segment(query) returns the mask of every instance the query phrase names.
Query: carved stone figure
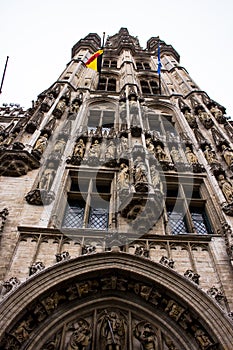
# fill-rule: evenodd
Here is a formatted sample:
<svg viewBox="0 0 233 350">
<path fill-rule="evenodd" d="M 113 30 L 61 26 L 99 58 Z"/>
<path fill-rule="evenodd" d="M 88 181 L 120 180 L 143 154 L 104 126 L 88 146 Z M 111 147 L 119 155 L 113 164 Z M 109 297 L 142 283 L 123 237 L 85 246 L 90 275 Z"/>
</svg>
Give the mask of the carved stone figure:
<svg viewBox="0 0 233 350">
<path fill-rule="evenodd" d="M 229 148 L 226 145 L 222 145 L 222 154 L 225 161 L 228 166 L 231 167 L 233 164 L 233 150 Z"/>
<path fill-rule="evenodd" d="M 68 345 L 67 350 L 84 350 L 88 349 L 88 346 L 90 342 L 91 336 L 90 326 L 88 322 L 85 320 L 80 319 L 77 323 L 77 327 L 76 328 L 72 334 L 69 341 Z"/>
<path fill-rule="evenodd" d="M 155 166 L 156 165 L 152 165 L 150 169 L 151 175 L 152 184 L 155 189 L 159 189 L 162 193 L 163 191 L 163 185 L 160 178 L 160 174 L 158 170 Z"/>
<path fill-rule="evenodd" d="M 219 123 L 224 123 L 226 120 L 224 116 L 223 117 L 223 113 L 217 106 L 213 105 L 212 106 L 210 109 L 210 111 L 214 116 Z"/>
<path fill-rule="evenodd" d="M 168 161 L 168 158 L 165 151 L 164 150 L 161 146 L 162 145 L 157 145 L 155 149 L 155 153 L 156 157 L 158 160 L 163 162 L 164 161 Z"/>
<path fill-rule="evenodd" d="M 146 141 L 146 145 L 149 153 L 153 155 L 155 155 L 155 148 L 153 143 L 151 139 L 152 138 L 148 138 Z"/>
<path fill-rule="evenodd" d="M 233 200 L 233 187 L 230 181 L 227 180 L 223 174 L 220 174 L 218 177 L 218 182 L 221 189 L 228 203 L 231 203 Z"/>
<path fill-rule="evenodd" d="M 60 138 L 62 139 L 57 140 L 54 146 L 54 147 L 53 151 L 61 155 L 63 154 L 66 144 L 66 142 L 64 138 Z"/>
<path fill-rule="evenodd" d="M 135 167 L 134 171 L 135 183 L 142 182 L 147 182 L 147 172 L 148 172 L 147 168 L 145 164 L 140 156 L 138 156 L 135 161 Z"/>
<path fill-rule="evenodd" d="M 36 142 L 35 147 L 34 145 L 33 151 L 35 151 L 39 153 L 41 155 L 42 155 L 46 148 L 48 140 L 48 134 L 43 134 L 45 135 L 41 135 Z"/>
<path fill-rule="evenodd" d="M 57 104 L 52 114 L 56 116 L 57 118 L 61 118 L 61 117 L 65 110 L 66 106 L 66 98 L 64 97 L 63 96 Z"/>
<path fill-rule="evenodd" d="M 156 335 L 154 330 L 152 326 L 149 322 L 143 321 L 137 324 L 134 330 L 134 335 L 139 341 L 143 350 L 156 350 Z"/>
<path fill-rule="evenodd" d="M 29 274 L 30 276 L 38 272 L 42 271 L 45 267 L 45 265 L 41 262 L 35 262 L 34 265 L 33 263 L 29 269 Z"/>
<path fill-rule="evenodd" d="M 118 179 L 117 181 L 118 185 L 118 189 L 120 190 L 124 189 L 128 189 L 129 187 L 129 170 L 128 166 L 124 163 L 123 162 L 120 166 L 120 171 L 118 175 Z"/>
<path fill-rule="evenodd" d="M 211 149 L 209 145 L 206 145 L 205 148 L 204 152 L 203 152 L 208 163 L 208 164 L 213 165 L 213 164 L 220 165 L 219 161 L 217 160 L 215 152 L 212 150 Z"/>
<path fill-rule="evenodd" d="M 55 167 L 53 162 L 49 162 L 48 166 L 47 167 L 44 171 L 42 175 L 41 179 L 38 185 L 39 188 L 42 189 L 49 191 L 51 187 L 56 174 L 56 172 Z"/>
<path fill-rule="evenodd" d="M 172 148 L 170 152 L 171 157 L 174 163 L 182 163 L 183 161 L 181 156 L 179 152 L 174 145 L 173 147 L 172 145 Z"/>
<path fill-rule="evenodd" d="M 197 127 L 197 124 L 196 117 L 192 114 L 190 112 L 187 108 L 184 113 L 184 115 L 187 121 L 190 126 L 190 127 L 195 128 Z"/>
<path fill-rule="evenodd" d="M 98 158 L 100 154 L 100 145 L 98 140 L 95 140 L 91 147 L 89 151 L 89 157 L 94 157 Z"/>
<path fill-rule="evenodd" d="M 203 330 L 199 329 L 197 329 L 194 335 L 196 339 L 199 344 L 201 349 L 204 350 L 211 349 L 214 344 L 206 334 Z"/>
<path fill-rule="evenodd" d="M 118 313 L 114 312 L 107 313 L 107 311 L 106 311 L 102 325 L 101 332 L 102 337 L 105 338 L 105 346 L 103 350 L 123 350 L 122 347 L 123 339 L 125 336 L 124 322 L 122 318 L 120 317 Z"/>
<path fill-rule="evenodd" d="M 206 112 L 202 109 L 198 109 L 198 113 L 199 119 L 201 122 L 205 127 L 207 129 L 211 128 L 213 125 L 214 124 L 212 119 L 211 118 L 208 114 L 207 112 Z"/>
<path fill-rule="evenodd" d="M 111 159 L 115 158 L 115 146 L 113 141 L 111 140 L 108 145 L 106 149 L 105 155 L 105 159 Z"/>
<path fill-rule="evenodd" d="M 190 147 L 186 147 L 186 149 L 185 154 L 187 159 L 190 164 L 198 164 L 198 161 L 197 157 L 192 151 Z"/>
<path fill-rule="evenodd" d="M 120 148 L 121 154 L 123 154 L 127 153 L 128 149 L 128 139 L 126 137 L 122 136 L 120 140 L 121 140 Z"/>
<path fill-rule="evenodd" d="M 74 156 L 79 156 L 77 157 L 83 158 L 85 151 L 85 145 L 83 139 L 80 139 L 75 145 L 73 153 Z"/>
</svg>

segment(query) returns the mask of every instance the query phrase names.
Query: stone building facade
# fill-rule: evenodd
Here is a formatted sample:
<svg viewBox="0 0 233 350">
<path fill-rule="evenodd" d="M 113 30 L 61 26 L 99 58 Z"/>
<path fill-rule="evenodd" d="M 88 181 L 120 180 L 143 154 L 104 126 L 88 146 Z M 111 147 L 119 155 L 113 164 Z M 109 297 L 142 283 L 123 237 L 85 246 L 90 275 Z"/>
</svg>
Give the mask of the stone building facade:
<svg viewBox="0 0 233 350">
<path fill-rule="evenodd" d="M 232 236 L 233 198 L 233 126 L 226 114 L 226 109 L 203 92 L 179 63 L 179 54 L 157 36 L 148 40 L 146 49 L 142 48 L 137 38 L 130 35 L 125 27 L 116 34 L 108 37 L 104 46 L 101 75 L 84 65 L 89 57 L 101 47 L 101 38 L 92 32 L 73 46 L 71 59 L 57 81 L 39 95 L 32 108 L 25 110 L 17 106 L 4 106 L 0 108 L 0 186 L 1 190 L 0 227 L 0 269 L 1 284 L 0 349 L 35 350 L 231 350 L 233 342 L 233 283 L 232 262 L 233 240 Z M 162 68 L 158 75 L 158 48 L 160 52 Z"/>
</svg>

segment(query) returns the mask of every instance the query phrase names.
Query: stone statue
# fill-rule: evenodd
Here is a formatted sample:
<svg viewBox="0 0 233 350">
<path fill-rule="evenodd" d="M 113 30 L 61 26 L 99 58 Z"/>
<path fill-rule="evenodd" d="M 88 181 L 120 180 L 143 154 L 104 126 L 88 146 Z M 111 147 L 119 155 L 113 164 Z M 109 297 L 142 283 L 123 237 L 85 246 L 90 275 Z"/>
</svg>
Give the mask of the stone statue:
<svg viewBox="0 0 233 350">
<path fill-rule="evenodd" d="M 90 342 L 91 337 L 90 326 L 86 320 L 84 320 L 80 319 L 77 323 L 77 327 L 76 328 L 72 334 L 69 341 L 68 345 L 67 350 L 84 350 L 88 349 L 88 346 Z"/>
<path fill-rule="evenodd" d="M 161 146 L 162 145 L 157 145 L 155 149 L 155 153 L 156 157 L 159 161 L 168 161 L 168 158 L 165 151 L 164 150 Z"/>
<path fill-rule="evenodd" d="M 225 161 L 228 166 L 231 167 L 233 163 L 233 150 L 229 148 L 225 145 L 222 145 L 222 154 Z"/>
<path fill-rule="evenodd" d="M 194 335 L 202 350 L 211 349 L 214 344 L 206 334 L 203 330 L 199 329 L 197 329 Z"/>
<path fill-rule="evenodd" d="M 174 145 L 173 147 L 172 145 L 172 148 L 170 152 L 171 157 L 174 163 L 182 163 L 183 161 L 181 156 L 179 152 Z"/>
<path fill-rule="evenodd" d="M 64 138 L 60 138 L 62 139 L 58 139 L 55 144 L 54 147 L 54 152 L 59 153 L 61 155 L 63 154 L 66 144 L 66 142 Z"/>
<path fill-rule="evenodd" d="M 113 141 L 111 140 L 108 145 L 106 150 L 105 157 L 107 159 L 114 159 L 115 157 L 115 146 Z"/>
<path fill-rule="evenodd" d="M 38 186 L 41 190 L 42 189 L 49 191 L 51 187 L 56 174 L 56 170 L 54 168 L 54 164 L 53 162 L 49 162 L 48 166 L 44 171 L 42 175 L 41 179 Z"/>
<path fill-rule="evenodd" d="M 95 139 L 94 144 L 91 145 L 89 152 L 89 157 L 94 157 L 98 158 L 100 154 L 100 145 L 98 140 L 96 140 Z"/>
<path fill-rule="evenodd" d="M 121 149 L 121 154 L 125 154 L 128 150 L 128 138 L 127 138 L 123 136 L 122 136 L 120 140 L 121 140 L 120 151 Z"/>
<path fill-rule="evenodd" d="M 148 172 L 147 168 L 145 164 L 140 156 L 138 156 L 135 161 L 135 165 L 134 172 L 135 183 L 142 182 L 147 182 L 147 172 Z"/>
<path fill-rule="evenodd" d="M 211 149 L 209 145 L 206 145 L 205 148 L 204 152 L 203 152 L 208 163 L 208 164 L 212 165 L 215 164 L 220 165 L 219 161 L 217 160 L 215 152 Z"/>
<path fill-rule="evenodd" d="M 159 172 L 155 165 L 152 165 L 150 169 L 151 175 L 152 185 L 153 185 L 155 189 L 159 189 L 162 193 L 163 191 L 163 185 L 161 181 Z"/>
<path fill-rule="evenodd" d="M 134 336 L 138 339 L 141 344 L 141 348 L 144 350 L 155 350 L 157 349 L 156 344 L 156 335 L 154 330 L 152 326 L 149 322 L 143 321 L 144 322 L 139 322 L 136 326 L 134 330 Z"/>
<path fill-rule="evenodd" d="M 128 166 L 124 163 L 123 162 L 120 166 L 120 171 L 118 175 L 118 187 L 120 190 L 123 189 L 128 189 L 129 187 L 129 170 Z"/>
<path fill-rule="evenodd" d="M 231 203 L 233 200 L 233 187 L 230 181 L 227 180 L 223 174 L 220 174 L 218 177 L 218 182 L 221 189 L 228 203 Z"/>
<path fill-rule="evenodd" d="M 155 148 L 153 143 L 151 139 L 152 138 L 148 138 L 146 141 L 146 145 L 149 153 L 155 155 Z"/>
<path fill-rule="evenodd" d="M 73 155 L 78 157 L 83 158 L 85 151 L 85 145 L 83 139 L 80 139 L 75 145 L 73 153 Z"/>
<path fill-rule="evenodd" d="M 186 147 L 186 152 L 185 150 L 186 157 L 190 165 L 191 164 L 198 164 L 198 160 L 197 157 L 192 151 L 190 147 Z"/>
<path fill-rule="evenodd" d="M 124 322 L 122 318 L 115 312 L 111 312 L 108 314 L 106 310 L 105 314 L 101 329 L 101 335 L 105 340 L 105 346 L 103 350 L 123 350 L 122 344 L 125 336 L 125 331 Z"/>
<path fill-rule="evenodd" d="M 35 146 L 34 146 L 33 150 L 39 152 L 40 154 L 44 154 L 43 153 L 46 148 L 48 140 L 48 134 L 43 134 L 45 135 L 41 135 L 36 142 Z"/>
<path fill-rule="evenodd" d="M 197 127 L 197 124 L 195 116 L 192 114 L 190 112 L 187 108 L 184 113 L 184 115 L 187 121 L 190 126 L 191 127 L 193 128 Z"/>
<path fill-rule="evenodd" d="M 208 129 L 212 127 L 213 125 L 213 121 L 210 116 L 209 116 L 207 112 L 206 112 L 202 109 L 198 109 L 198 113 L 199 119 L 204 126 Z"/>
<path fill-rule="evenodd" d="M 211 106 L 210 111 L 214 116 L 219 123 L 221 123 L 225 122 L 225 117 L 223 116 L 223 112 L 216 106 L 212 105 L 212 108 Z"/>
</svg>

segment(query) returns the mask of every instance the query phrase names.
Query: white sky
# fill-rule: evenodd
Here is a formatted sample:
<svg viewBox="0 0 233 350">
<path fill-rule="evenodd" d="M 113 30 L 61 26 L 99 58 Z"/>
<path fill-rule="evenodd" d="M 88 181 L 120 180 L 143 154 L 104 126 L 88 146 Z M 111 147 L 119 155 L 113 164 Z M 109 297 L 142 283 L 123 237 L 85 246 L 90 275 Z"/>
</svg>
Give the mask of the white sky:
<svg viewBox="0 0 233 350">
<path fill-rule="evenodd" d="M 227 115 L 233 117 L 233 98 L 232 87 L 233 73 L 232 69 L 233 59 L 233 0 L 161 0 L 127 1 L 91 0 L 87 1 L 69 0 L 1 0 L 0 13 L 0 81 L 1 79 L 6 59 L 9 55 L 9 60 L 2 92 L 0 96 L 0 103 L 17 103 L 26 108 L 31 107 L 31 101 L 36 99 L 38 94 L 49 87 L 59 76 L 71 58 L 71 48 L 79 40 L 91 32 L 97 33 L 102 37 L 103 30 L 108 35 L 113 35 L 118 32 L 121 27 L 126 27 L 131 35 L 138 36 L 141 46 L 146 47 L 147 40 L 154 36 L 158 36 L 168 44 L 171 44 L 180 55 L 181 65 L 185 67 L 197 85 L 216 101 L 226 107 Z"/>
</svg>

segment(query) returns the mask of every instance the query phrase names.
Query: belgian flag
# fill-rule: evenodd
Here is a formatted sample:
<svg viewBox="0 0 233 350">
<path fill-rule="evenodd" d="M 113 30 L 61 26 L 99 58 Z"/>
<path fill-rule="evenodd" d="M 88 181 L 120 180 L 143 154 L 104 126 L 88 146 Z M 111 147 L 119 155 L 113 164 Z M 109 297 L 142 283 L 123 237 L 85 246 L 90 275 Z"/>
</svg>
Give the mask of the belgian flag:
<svg viewBox="0 0 233 350">
<path fill-rule="evenodd" d="M 100 73 L 101 72 L 102 58 L 103 54 L 103 50 L 101 49 L 100 49 L 91 56 L 85 64 L 87 68 L 93 69 L 94 70 Z"/>
</svg>

